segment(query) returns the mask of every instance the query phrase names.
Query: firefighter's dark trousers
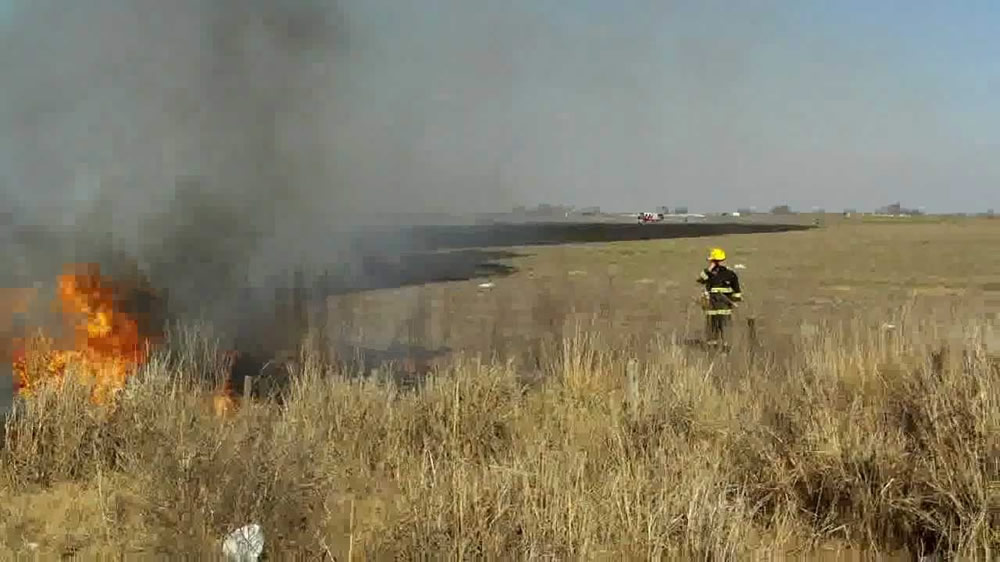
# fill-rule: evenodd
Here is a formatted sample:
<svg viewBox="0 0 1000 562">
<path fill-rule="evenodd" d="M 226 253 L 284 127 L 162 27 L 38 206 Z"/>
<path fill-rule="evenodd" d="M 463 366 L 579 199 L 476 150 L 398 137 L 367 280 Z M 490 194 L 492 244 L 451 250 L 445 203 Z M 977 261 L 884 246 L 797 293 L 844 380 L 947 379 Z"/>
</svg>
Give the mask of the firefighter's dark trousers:
<svg viewBox="0 0 1000 562">
<path fill-rule="evenodd" d="M 726 333 L 730 323 L 731 317 L 731 310 L 710 310 L 706 312 L 706 336 L 708 342 L 720 342 L 725 339 Z"/>
</svg>

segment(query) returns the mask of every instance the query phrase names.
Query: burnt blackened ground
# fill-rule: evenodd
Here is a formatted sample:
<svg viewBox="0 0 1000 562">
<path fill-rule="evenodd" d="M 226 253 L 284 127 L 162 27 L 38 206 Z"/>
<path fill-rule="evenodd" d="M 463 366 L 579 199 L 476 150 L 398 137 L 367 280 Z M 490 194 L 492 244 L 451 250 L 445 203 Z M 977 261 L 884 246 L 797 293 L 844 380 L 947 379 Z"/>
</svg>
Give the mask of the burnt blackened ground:
<svg viewBox="0 0 1000 562">
<path fill-rule="evenodd" d="M 806 230 L 812 227 L 801 225 L 753 223 L 657 223 L 647 224 L 625 223 L 552 223 L 421 226 L 369 229 L 357 235 L 355 245 L 358 249 L 397 247 L 418 251 L 432 251 L 463 248 L 492 248 L 580 243 L 615 242 L 775 232 Z"/>
<path fill-rule="evenodd" d="M 312 274 L 288 275 L 283 281 L 240 287 L 203 286 L 205 298 L 217 306 L 224 305 L 226 317 L 218 320 L 234 331 L 233 346 L 244 352 L 244 358 L 236 370 L 241 376 L 257 373 L 280 351 L 293 347 L 310 322 L 306 310 L 321 308 L 329 296 L 454 281 L 503 277 L 517 271 L 507 261 L 527 254 L 529 246 L 701 237 L 731 234 L 804 230 L 811 227 L 795 225 L 738 223 L 644 224 L 584 223 L 531 223 L 474 225 L 371 227 L 348 235 L 349 259 L 312 268 Z M 46 270 L 39 280 L 21 276 L 6 280 L 18 286 L 51 279 L 66 261 L 122 262 L 97 253 L 89 258 L 79 244 L 39 230 L 8 232 L 8 236 L 18 236 L 17 244 L 26 256 L 39 259 L 32 271 Z M 366 373 L 386 362 L 400 366 L 397 373 L 404 378 L 424 370 L 430 359 L 448 351 L 404 348 L 382 349 L 350 346 L 337 352 L 340 358 L 350 358 L 351 369 Z M 139 300 L 129 303 L 142 316 L 182 319 L 191 311 L 167 302 L 169 313 L 160 309 L 164 303 Z M 0 374 L 0 412 L 8 411 L 10 402 L 9 365 Z M 48 248 L 40 257 L 30 252 L 33 247 Z M 125 270 L 120 267 L 108 267 L 112 274 Z M 202 277 L 199 272 L 191 272 L 193 277 Z M 243 381 L 234 379 L 238 389 Z M 225 295 L 224 303 L 218 300 L 219 295 Z M 519 247 L 513 251 L 501 248 Z M 158 280 L 149 279 L 155 287 Z"/>
<path fill-rule="evenodd" d="M 540 223 L 536 224 L 513 224 L 389 227 L 369 229 L 354 235 L 350 260 L 343 264 L 332 264 L 312 285 L 324 296 L 369 290 L 395 288 L 441 282 L 469 280 L 481 277 L 501 277 L 515 272 L 515 268 L 501 262 L 526 255 L 525 247 L 564 244 L 594 243 L 717 236 L 729 234 L 780 232 L 806 230 L 812 227 L 796 225 L 734 223 L 652 224 L 559 223 Z M 521 247 L 513 251 L 499 248 Z"/>
<path fill-rule="evenodd" d="M 514 271 L 502 261 L 522 255 L 523 249 L 511 251 L 502 248 L 716 236 L 731 234 L 797 231 L 812 228 L 807 226 L 757 223 L 659 223 L 649 224 L 607 223 L 508 223 L 479 225 L 407 226 L 366 227 L 334 235 L 337 252 L 331 251 L 330 263 L 311 263 L 309 277 L 301 283 L 327 295 L 505 275 Z M 10 263 L 29 260 L 22 268 L 6 268 L 0 274 L 5 287 L 29 287 L 36 283 L 50 283 L 68 262 L 99 262 L 102 272 L 115 278 L 130 274 L 136 261 L 114 248 L 114 242 L 100 236 L 82 238 L 69 233 L 29 228 L 5 229 Z M 170 293 L 172 280 L 179 277 L 198 280 L 194 287 L 174 287 L 185 292 L 203 296 L 202 301 L 212 301 L 241 291 L 234 283 L 254 287 L 292 287 L 291 271 L 281 282 L 258 283 L 216 270 L 234 257 L 220 250 L 218 256 L 198 254 L 197 259 L 164 263 L 153 259 L 154 270 L 169 269 L 171 282 L 146 270 L 151 286 Z M 231 264 L 232 268 L 241 268 L 246 264 Z"/>
<path fill-rule="evenodd" d="M 371 290 L 397 288 L 441 282 L 470 280 L 481 277 L 493 277 L 509 275 L 515 271 L 513 267 L 501 262 L 525 255 L 507 251 L 490 251 L 473 249 L 440 252 L 422 252 L 399 255 L 363 255 L 345 268 L 336 268 L 320 277 L 318 285 L 324 296 Z"/>
<path fill-rule="evenodd" d="M 311 278 L 289 276 L 289 283 L 274 291 L 274 320 L 267 323 L 263 333 L 244 334 L 240 349 L 252 349 L 260 365 L 279 348 L 287 349 L 299 340 L 293 335 L 303 333 L 306 326 L 317 328 L 317 317 L 307 318 L 309 309 L 327 311 L 325 304 L 329 297 L 369 291 L 410 287 L 437 283 L 509 276 L 517 271 L 508 261 L 528 255 L 531 246 L 713 236 L 725 234 L 803 230 L 809 227 L 767 224 L 579 224 L 554 223 L 550 224 L 515 224 L 435 226 L 369 230 L 354 241 L 354 258 Z M 349 372 L 364 376 L 386 376 L 405 386 L 419 382 L 437 358 L 448 355 L 449 349 L 432 349 L 400 343 L 380 348 L 361 342 L 348 343 L 333 336 L 330 342 L 335 349 L 334 356 Z M 319 322 L 331 337 L 339 328 L 328 324 L 344 320 L 320 313 Z M 253 375 L 254 369 L 248 361 L 246 370 L 235 375 L 240 381 L 245 374 Z M 407 249 L 394 253 L 386 249 Z M 261 302 L 267 299 L 246 299 Z M 513 246 L 516 250 L 501 249 Z"/>
<path fill-rule="evenodd" d="M 703 223 L 681 224 L 536 223 L 532 224 L 503 224 L 399 227 L 374 227 L 355 233 L 349 244 L 351 249 L 347 259 L 315 272 L 286 275 L 280 282 L 272 281 L 269 289 L 245 289 L 246 297 L 241 299 L 241 307 L 262 306 L 265 318 L 275 314 L 282 319 L 269 324 L 261 334 L 256 323 L 241 323 L 257 334 L 242 336 L 243 345 L 259 350 L 268 345 L 287 346 L 290 342 L 288 336 L 300 333 L 308 303 L 319 305 L 329 297 L 367 291 L 410 287 L 437 283 L 509 276 L 517 271 L 508 261 L 528 255 L 531 246 L 629 241 L 712 236 L 727 234 L 803 230 L 810 227 L 774 224 Z"/>
</svg>

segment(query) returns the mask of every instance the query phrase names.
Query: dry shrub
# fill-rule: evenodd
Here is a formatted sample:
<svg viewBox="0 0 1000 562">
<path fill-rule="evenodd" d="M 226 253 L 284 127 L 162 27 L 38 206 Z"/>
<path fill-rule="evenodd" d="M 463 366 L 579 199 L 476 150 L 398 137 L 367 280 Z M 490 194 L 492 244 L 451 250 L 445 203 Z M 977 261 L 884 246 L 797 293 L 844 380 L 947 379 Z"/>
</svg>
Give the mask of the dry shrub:
<svg viewBox="0 0 1000 562">
<path fill-rule="evenodd" d="M 218 551 L 221 534 L 254 520 L 264 526 L 269 554 L 284 557 L 652 558 L 734 559 L 814 548 L 835 542 L 860 550 L 923 552 L 937 550 L 979 560 L 997 556 L 1000 466 L 1000 371 L 974 341 L 963 349 L 929 351 L 903 333 L 891 336 L 863 326 L 831 327 L 788 350 L 766 356 L 741 347 L 717 356 L 662 339 L 645 349 L 614 349 L 594 331 L 571 328 L 541 364 L 546 375 L 539 384 L 526 385 L 518 362 L 458 357 L 413 389 L 332 369 L 315 361 L 302 361 L 283 400 L 246 403 L 229 417 L 215 417 L 207 405 L 214 383 L 191 375 L 194 353 L 182 361 L 157 358 L 131 383 L 110 412 L 88 404 L 85 390 L 68 385 L 47 391 L 9 420 L 1 467 L 4 501 L 45 494 L 62 485 L 102 497 L 92 515 L 92 532 L 65 536 L 32 521 L 70 516 L 44 508 L 6 511 L 0 539 L 11 553 L 30 541 L 51 552 L 120 551 L 179 555 Z"/>
</svg>

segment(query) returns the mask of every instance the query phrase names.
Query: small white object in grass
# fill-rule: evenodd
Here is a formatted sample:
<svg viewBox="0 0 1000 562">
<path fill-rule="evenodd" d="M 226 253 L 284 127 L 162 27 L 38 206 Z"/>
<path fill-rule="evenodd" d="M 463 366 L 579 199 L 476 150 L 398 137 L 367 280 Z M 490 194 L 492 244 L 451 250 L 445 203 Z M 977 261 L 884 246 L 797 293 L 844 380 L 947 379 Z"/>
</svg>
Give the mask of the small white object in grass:
<svg viewBox="0 0 1000 562">
<path fill-rule="evenodd" d="M 896 324 L 886 323 L 881 326 L 885 330 L 892 330 L 896 329 Z"/>
<path fill-rule="evenodd" d="M 734 266 L 733 264 L 733 269 L 740 269 L 738 270 L 746 269 L 746 266 L 743 264 L 735 264 Z"/>
<path fill-rule="evenodd" d="M 478 285 L 479 288 L 491 288 L 495 286 L 496 285 L 492 282 L 485 282 Z"/>
<path fill-rule="evenodd" d="M 240 528 L 232 532 L 224 539 L 223 548 L 223 552 L 227 559 L 232 561 L 247 562 L 254 562 L 263 554 L 264 536 L 261 526 L 255 523 Z"/>
</svg>

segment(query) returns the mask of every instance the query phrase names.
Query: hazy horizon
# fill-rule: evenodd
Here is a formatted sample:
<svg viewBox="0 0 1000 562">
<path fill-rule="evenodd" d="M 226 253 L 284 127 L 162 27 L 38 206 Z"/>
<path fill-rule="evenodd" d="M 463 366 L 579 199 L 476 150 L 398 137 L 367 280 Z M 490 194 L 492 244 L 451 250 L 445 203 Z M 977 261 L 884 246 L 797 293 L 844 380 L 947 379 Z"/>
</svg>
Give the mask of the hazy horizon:
<svg viewBox="0 0 1000 562">
<path fill-rule="evenodd" d="M 515 0 L 501 5 L 444 0 L 422 3 L 346 0 L 338 3 L 348 38 L 328 77 L 318 77 L 302 119 L 313 120 L 308 157 L 297 163 L 314 173 L 317 193 L 335 190 L 338 195 L 310 200 L 310 211 L 377 208 L 448 212 L 491 211 L 546 203 L 628 210 L 680 205 L 711 212 L 753 206 L 763 211 L 787 202 L 793 209 L 870 210 L 896 201 L 931 212 L 981 212 L 1000 203 L 1000 78 L 1000 5 L 988 3 L 840 2 L 568 2 Z M 23 50 L 8 50 L 3 59 L 12 93 L 0 95 L 3 111 L 24 112 L 10 97 L 38 97 L 29 80 L 54 61 L 74 60 L 83 66 L 139 46 L 145 37 L 127 33 L 128 17 L 94 30 L 93 37 L 66 23 L 74 18 L 87 20 L 85 4 L 75 4 L 46 38 L 42 9 L 34 9 L 30 38 L 10 0 L 0 0 L 0 17 Z M 0 180 L 17 196 L 40 189 L 22 169 L 24 129 L 0 137 Z M 35 143 L 77 169 L 76 190 L 81 166 L 100 177 L 103 156 L 88 154 L 61 133 L 67 153 L 54 142 Z M 163 148 L 140 148 L 159 139 L 136 134 L 129 149 L 107 160 L 123 168 L 149 168 Z M 123 109 L 135 111 L 114 126 L 157 131 L 162 116 L 140 120 L 163 92 L 131 92 L 120 98 L 150 96 Z M 136 21 L 136 30 L 148 26 L 170 39 L 156 46 L 196 55 L 181 21 Z M 110 7 L 172 18 L 172 10 L 133 0 L 91 0 L 105 11 L 87 25 L 106 20 Z M 106 88 L 109 83 L 86 83 L 68 74 L 88 71 L 69 62 L 52 84 L 71 86 L 60 94 L 90 99 L 85 88 Z M 100 121 L 85 123 L 71 112 L 89 109 L 62 99 L 65 126 L 103 127 Z M 160 61 L 123 57 L 114 79 Z M 64 196 L 72 190 L 46 179 L 44 187 Z M 157 87 L 138 79 L 119 87 Z M 38 0 L 56 14 L 60 2 Z"/>
</svg>

